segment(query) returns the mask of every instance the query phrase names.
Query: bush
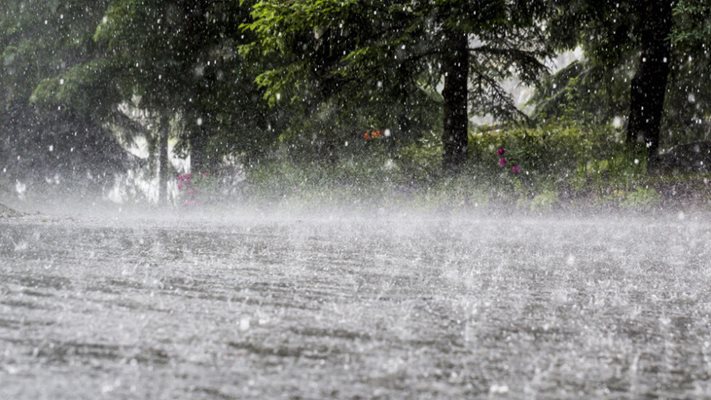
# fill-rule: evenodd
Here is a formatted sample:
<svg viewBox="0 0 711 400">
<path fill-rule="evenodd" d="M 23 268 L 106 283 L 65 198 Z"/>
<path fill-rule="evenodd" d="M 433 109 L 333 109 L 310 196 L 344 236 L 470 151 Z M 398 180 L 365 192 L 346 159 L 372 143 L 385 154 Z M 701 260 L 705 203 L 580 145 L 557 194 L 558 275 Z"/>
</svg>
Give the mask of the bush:
<svg viewBox="0 0 711 400">
<path fill-rule="evenodd" d="M 472 163 L 486 170 L 489 175 L 500 174 L 502 169 L 499 164 L 500 157 L 496 149 L 504 148 L 508 157 L 508 165 L 515 164 L 519 166 L 531 195 L 535 197 L 542 188 L 559 192 L 563 198 L 595 192 L 600 193 L 610 186 L 627 188 L 631 183 L 645 175 L 645 165 L 642 156 L 636 157 L 628 153 L 622 139 L 622 133 L 611 128 L 599 127 L 593 128 L 570 125 L 557 125 L 537 128 L 493 129 L 477 132 L 471 136 L 470 147 Z"/>
<path fill-rule="evenodd" d="M 647 188 L 639 187 L 634 190 L 624 194 L 621 206 L 625 208 L 636 209 L 649 209 L 658 206 L 661 202 L 661 198 L 658 192 L 652 188 Z"/>
<path fill-rule="evenodd" d="M 570 124 L 530 128 L 509 128 L 483 129 L 472 133 L 470 138 L 469 159 L 462 174 L 450 177 L 441 170 L 442 145 L 436 134 L 424 135 L 418 142 L 397 148 L 386 142 L 370 143 L 357 151 L 339 155 L 336 160 L 307 160 L 302 157 L 295 158 L 278 153 L 270 160 L 248 170 L 244 194 L 277 199 L 296 197 L 308 200 L 338 200 L 369 207 L 373 204 L 384 204 L 403 200 L 426 207 L 503 205 L 536 211 L 550 210 L 558 207 L 579 204 L 633 208 L 648 208 L 660 204 L 662 189 L 656 188 L 654 178 L 647 177 L 644 156 L 629 153 L 623 141 L 623 132 L 605 127 L 585 127 Z"/>
</svg>

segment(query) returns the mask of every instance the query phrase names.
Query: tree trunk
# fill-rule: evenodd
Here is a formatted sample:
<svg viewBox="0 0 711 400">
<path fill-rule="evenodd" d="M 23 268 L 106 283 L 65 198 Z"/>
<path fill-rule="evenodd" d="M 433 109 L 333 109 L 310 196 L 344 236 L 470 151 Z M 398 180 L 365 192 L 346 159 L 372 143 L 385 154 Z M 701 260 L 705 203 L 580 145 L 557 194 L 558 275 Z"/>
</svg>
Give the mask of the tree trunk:
<svg viewBox="0 0 711 400">
<path fill-rule="evenodd" d="M 162 116 L 160 121 L 159 132 L 159 185 L 158 192 L 159 204 L 162 205 L 167 204 L 167 186 L 169 167 L 169 151 L 168 147 L 169 127 L 169 118 L 166 116 Z"/>
<path fill-rule="evenodd" d="M 456 32 L 446 31 L 443 61 L 443 71 L 445 76 L 444 87 L 442 94 L 444 99 L 443 116 L 443 133 L 442 138 L 444 150 L 443 155 L 443 168 L 449 172 L 458 172 L 467 158 L 468 136 L 468 87 L 469 65 L 468 39 L 466 34 Z"/>
<path fill-rule="evenodd" d="M 627 143 L 633 149 L 637 148 L 642 144 L 646 147 L 648 164 L 648 171 L 654 171 L 659 145 L 661 124 L 663 115 L 666 91 L 670 69 L 671 46 L 669 37 L 672 29 L 672 2 L 665 0 L 647 0 L 639 2 L 638 14 L 641 22 L 639 34 L 641 41 L 641 51 L 639 65 L 631 84 L 630 112 L 627 131 Z"/>
</svg>

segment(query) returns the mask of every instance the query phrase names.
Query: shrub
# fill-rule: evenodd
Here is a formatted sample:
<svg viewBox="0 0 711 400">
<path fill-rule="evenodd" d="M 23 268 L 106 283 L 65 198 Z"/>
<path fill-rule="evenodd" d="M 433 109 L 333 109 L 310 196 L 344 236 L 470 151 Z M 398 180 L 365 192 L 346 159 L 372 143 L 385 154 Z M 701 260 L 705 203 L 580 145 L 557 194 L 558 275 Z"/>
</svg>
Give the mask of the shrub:
<svg viewBox="0 0 711 400">
<path fill-rule="evenodd" d="M 599 127 L 594 128 L 571 125 L 552 125 L 536 128 L 491 129 L 479 131 L 471 136 L 470 145 L 471 162 L 484 168 L 491 176 L 500 173 L 502 156 L 499 149 L 505 149 L 506 153 L 515 155 L 515 162 L 531 188 L 546 187 L 550 190 L 562 192 L 567 196 L 592 191 L 597 191 L 606 186 L 628 185 L 629 181 L 644 175 L 645 167 L 643 162 L 634 163 L 635 156 L 628 154 L 622 139 L 622 133 L 611 128 Z M 508 164 L 514 159 L 508 158 Z M 644 160 L 640 155 L 637 160 Z"/>
<path fill-rule="evenodd" d="M 505 205 L 539 211 L 576 203 L 634 208 L 648 208 L 660 203 L 660 191 L 647 188 L 656 187 L 652 178 L 647 177 L 644 156 L 629 153 L 623 141 L 623 132 L 606 127 L 588 127 L 566 124 L 531 128 L 509 128 L 483 129 L 472 133 L 470 138 L 469 159 L 461 174 L 453 177 L 443 173 L 441 166 L 442 149 L 441 142 L 436 134 L 425 135 L 418 141 L 398 148 L 386 142 L 372 143 L 353 153 L 342 154 L 334 161 L 317 161 L 280 155 L 249 169 L 245 193 L 279 199 L 295 196 L 308 199 L 343 200 L 367 206 L 406 199 L 422 206 L 461 205 L 477 206 L 490 204 Z"/>
</svg>

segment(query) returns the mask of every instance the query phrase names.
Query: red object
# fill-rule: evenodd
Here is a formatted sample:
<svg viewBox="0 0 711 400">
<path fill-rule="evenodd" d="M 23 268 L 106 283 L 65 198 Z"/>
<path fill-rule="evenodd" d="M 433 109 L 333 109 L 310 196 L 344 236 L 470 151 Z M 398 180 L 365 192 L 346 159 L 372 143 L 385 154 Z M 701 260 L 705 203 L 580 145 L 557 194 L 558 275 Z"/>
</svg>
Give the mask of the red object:
<svg viewBox="0 0 711 400">
<path fill-rule="evenodd" d="M 505 167 L 507 163 L 507 159 L 505 157 L 501 157 L 499 160 L 498 165 L 503 168 L 504 167 Z"/>
<path fill-rule="evenodd" d="M 504 147 L 500 147 L 499 149 L 498 147 L 497 153 L 499 156 L 503 156 L 506 152 L 506 151 Z"/>
<path fill-rule="evenodd" d="M 517 174 L 521 173 L 521 168 L 518 164 L 514 164 L 511 169 L 511 171 L 513 174 Z"/>
<path fill-rule="evenodd" d="M 192 174 L 190 173 L 186 173 L 184 174 L 178 175 L 177 179 L 178 179 L 179 182 L 190 182 L 192 177 Z"/>
</svg>

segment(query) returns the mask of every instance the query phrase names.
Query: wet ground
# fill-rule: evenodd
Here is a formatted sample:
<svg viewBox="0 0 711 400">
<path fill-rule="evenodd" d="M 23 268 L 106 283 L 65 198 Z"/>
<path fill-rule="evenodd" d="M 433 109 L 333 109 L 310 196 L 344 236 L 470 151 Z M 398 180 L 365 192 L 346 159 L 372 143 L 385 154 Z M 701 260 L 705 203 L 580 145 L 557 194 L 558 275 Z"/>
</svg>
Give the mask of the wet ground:
<svg viewBox="0 0 711 400">
<path fill-rule="evenodd" d="M 0 400 L 43 399 L 76 399 L 467 398 L 711 398 L 711 220 L 708 216 L 495 218 L 462 216 L 428 217 L 403 213 L 398 215 L 323 217 L 275 217 L 219 219 L 66 219 L 35 216 L 0 220 Z"/>
</svg>

